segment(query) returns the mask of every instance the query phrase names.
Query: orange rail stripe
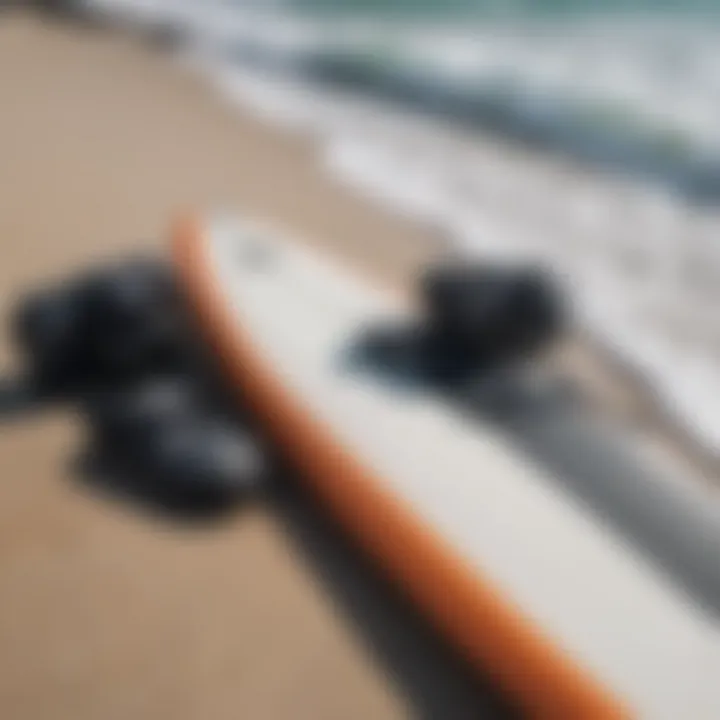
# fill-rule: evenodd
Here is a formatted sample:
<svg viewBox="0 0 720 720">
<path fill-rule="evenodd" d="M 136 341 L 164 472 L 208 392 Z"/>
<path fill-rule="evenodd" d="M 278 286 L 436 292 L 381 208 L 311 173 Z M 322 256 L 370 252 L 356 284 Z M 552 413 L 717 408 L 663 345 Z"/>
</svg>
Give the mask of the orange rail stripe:
<svg viewBox="0 0 720 720">
<path fill-rule="evenodd" d="M 173 257 L 191 302 L 214 350 L 218 353 L 229 378 L 242 390 L 244 401 L 251 407 L 273 440 L 283 448 L 311 488 L 329 510 L 476 668 L 492 677 L 499 687 L 530 717 L 552 720 L 615 719 L 632 717 L 621 701 L 569 658 L 494 587 L 493 583 L 463 562 L 438 534 L 424 524 L 404 503 L 385 489 L 386 485 L 334 439 L 331 430 L 313 418 L 312 412 L 277 378 L 227 308 L 213 276 L 202 225 L 191 218 L 179 222 L 173 233 Z"/>
</svg>

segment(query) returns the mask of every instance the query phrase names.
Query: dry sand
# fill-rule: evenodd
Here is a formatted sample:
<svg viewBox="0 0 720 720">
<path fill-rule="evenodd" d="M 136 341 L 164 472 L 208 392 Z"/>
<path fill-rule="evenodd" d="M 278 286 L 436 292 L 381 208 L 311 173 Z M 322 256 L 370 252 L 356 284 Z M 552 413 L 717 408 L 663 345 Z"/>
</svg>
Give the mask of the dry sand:
<svg viewBox="0 0 720 720">
<path fill-rule="evenodd" d="M 257 508 L 212 531 L 181 531 L 83 491 L 74 479 L 70 460 L 82 445 L 82 428 L 68 412 L 56 410 L 32 417 L 2 421 L 0 451 L 0 716 L 17 720 L 284 718 L 322 720 L 406 717 L 405 700 L 372 661 L 365 647 L 297 556 L 295 548 L 271 514 Z M 232 112 L 198 82 L 137 42 L 108 32 L 47 24 L 23 15 L 4 14 L 0 16 L 0 309 L 3 317 L 26 284 L 69 272 L 92 260 L 158 242 L 177 208 L 224 206 L 269 216 L 393 278 L 406 278 L 429 253 L 434 243 L 402 220 L 380 212 L 332 184 L 313 161 L 310 147 Z M 12 372 L 12 354 L 6 339 L 0 346 L 4 368 Z"/>
</svg>

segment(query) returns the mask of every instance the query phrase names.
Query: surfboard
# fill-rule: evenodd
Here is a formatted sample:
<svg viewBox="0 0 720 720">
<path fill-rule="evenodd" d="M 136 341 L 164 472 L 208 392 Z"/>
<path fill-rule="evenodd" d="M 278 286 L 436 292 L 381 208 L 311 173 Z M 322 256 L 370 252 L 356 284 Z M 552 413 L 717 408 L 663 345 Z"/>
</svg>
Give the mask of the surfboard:
<svg viewBox="0 0 720 720">
<path fill-rule="evenodd" d="M 190 302 L 232 385 L 312 493 L 375 563 L 483 676 L 487 676 L 529 716 L 552 718 L 716 718 L 720 712 L 720 635 L 717 617 L 689 599 L 667 574 L 660 572 L 589 508 L 567 496 L 548 471 L 517 450 L 487 419 L 470 418 L 455 404 L 408 372 L 390 371 L 368 354 L 364 341 L 372 327 L 401 328 L 417 315 L 413 303 L 356 275 L 346 267 L 273 227 L 234 218 L 184 219 L 173 231 L 172 257 Z"/>
</svg>

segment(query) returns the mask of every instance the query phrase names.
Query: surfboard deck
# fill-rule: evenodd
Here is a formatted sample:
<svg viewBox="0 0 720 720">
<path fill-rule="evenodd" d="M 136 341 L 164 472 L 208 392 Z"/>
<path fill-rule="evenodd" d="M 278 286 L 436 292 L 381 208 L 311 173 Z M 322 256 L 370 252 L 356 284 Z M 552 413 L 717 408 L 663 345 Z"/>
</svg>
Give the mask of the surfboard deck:
<svg viewBox="0 0 720 720">
<path fill-rule="evenodd" d="M 411 373 L 386 373 L 362 351 L 367 330 L 377 327 L 402 327 L 414 319 L 413 307 L 273 229 L 229 218 L 183 221 L 174 235 L 173 254 L 187 293 L 228 375 L 264 428 L 331 514 L 462 653 L 532 716 L 559 718 L 599 717 L 717 718 L 720 696 L 716 681 L 720 660 L 720 635 L 717 624 L 688 602 L 681 592 L 639 557 L 596 517 L 568 499 L 547 474 L 521 455 L 489 423 L 468 417 Z"/>
</svg>

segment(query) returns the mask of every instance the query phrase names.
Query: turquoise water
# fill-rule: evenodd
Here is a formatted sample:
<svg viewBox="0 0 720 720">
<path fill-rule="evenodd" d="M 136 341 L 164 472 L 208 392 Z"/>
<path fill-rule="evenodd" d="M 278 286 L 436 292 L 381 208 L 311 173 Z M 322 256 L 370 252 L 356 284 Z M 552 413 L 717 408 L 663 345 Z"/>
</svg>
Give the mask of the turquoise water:
<svg viewBox="0 0 720 720">
<path fill-rule="evenodd" d="M 285 4 L 299 10 L 343 13 L 372 14 L 376 16 L 400 15 L 407 17 L 457 18 L 462 17 L 512 16 L 528 18 L 535 17 L 562 17 L 622 15 L 641 13 L 645 15 L 666 14 L 677 15 L 720 13 L 720 2 L 716 0 L 510 0 L 407 0 L 291 0 Z"/>
</svg>

